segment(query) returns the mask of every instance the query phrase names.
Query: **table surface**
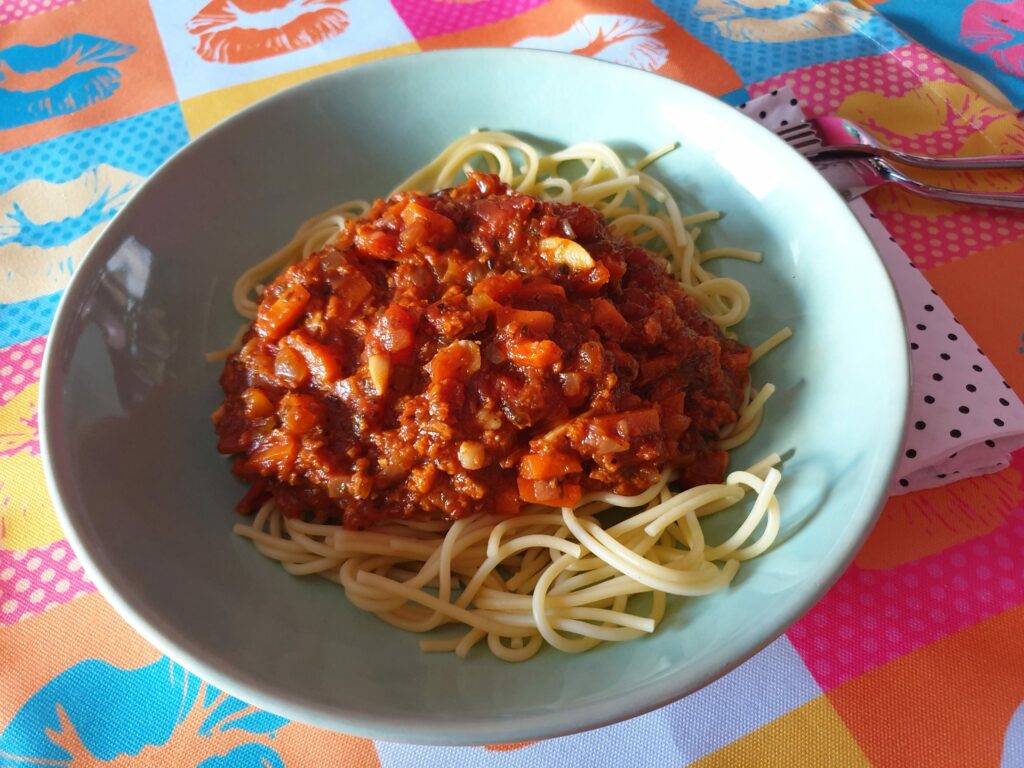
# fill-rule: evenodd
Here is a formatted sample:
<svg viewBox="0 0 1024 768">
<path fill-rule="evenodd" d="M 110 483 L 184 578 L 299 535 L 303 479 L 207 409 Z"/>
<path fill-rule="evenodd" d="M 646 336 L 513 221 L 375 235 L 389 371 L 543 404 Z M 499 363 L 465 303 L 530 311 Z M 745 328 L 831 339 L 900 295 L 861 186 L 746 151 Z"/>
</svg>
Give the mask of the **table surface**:
<svg viewBox="0 0 1024 768">
<path fill-rule="evenodd" d="M 898 147 L 935 155 L 1024 151 L 1024 3 L 958 0 L 865 2 L 782 0 L 237 0 L 0 0 L 0 766 L 357 766 L 765 766 L 1024 766 L 1024 450 L 998 473 L 891 498 L 866 546 L 832 590 L 789 632 L 731 674 L 680 702 L 618 725 L 539 743 L 451 749 L 387 744 L 319 730 L 250 707 L 192 676 L 135 634 L 96 592 L 60 530 L 43 483 L 36 412 L 40 362 L 53 312 L 70 275 L 102 228 L 165 158 L 207 128 L 260 98 L 312 77 L 375 59 L 438 48 L 518 44 L 575 52 L 657 71 L 736 104 L 789 85 L 807 114 L 838 114 L 863 122 Z M 868 206 L 1017 393 L 1024 393 L 1024 214 L 927 202 L 885 187 L 866 196 Z M 283 31 L 260 41 L 210 20 L 226 10 L 242 26 L 250 13 Z M 1022 176 L 1009 174 L 995 182 L 1010 191 L 1024 188 Z M 967 188 L 980 182 L 963 172 L 954 179 Z"/>
</svg>

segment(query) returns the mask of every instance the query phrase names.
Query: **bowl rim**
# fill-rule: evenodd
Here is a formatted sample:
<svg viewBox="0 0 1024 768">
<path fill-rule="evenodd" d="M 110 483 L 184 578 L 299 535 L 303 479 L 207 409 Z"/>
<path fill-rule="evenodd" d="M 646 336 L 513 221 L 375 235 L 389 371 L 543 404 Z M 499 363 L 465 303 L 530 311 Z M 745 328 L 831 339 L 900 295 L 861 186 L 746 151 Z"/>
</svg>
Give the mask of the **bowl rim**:
<svg viewBox="0 0 1024 768">
<path fill-rule="evenodd" d="M 677 88 L 699 103 L 703 112 L 724 120 L 744 119 L 733 107 L 708 94 L 672 78 L 616 64 L 560 52 L 506 48 L 463 48 L 411 53 L 363 63 L 304 81 L 253 103 L 194 138 L 166 159 L 108 224 L 79 265 L 59 303 L 47 337 L 40 375 L 39 420 L 40 452 L 46 484 L 63 532 L 101 594 L 130 626 L 161 652 L 222 690 L 260 708 L 308 724 L 376 740 L 429 745 L 470 746 L 550 738 L 605 726 L 658 709 L 697 691 L 748 660 L 777 639 L 824 595 L 845 571 L 873 528 L 896 473 L 898 453 L 905 433 L 910 394 L 910 369 L 905 324 L 892 278 L 862 226 L 847 205 L 807 160 L 765 127 L 748 118 L 750 128 L 786 156 L 812 192 L 825 199 L 868 257 L 877 259 L 886 278 L 882 285 L 886 294 L 873 296 L 873 303 L 895 311 L 900 336 L 891 342 L 902 350 L 892 377 L 898 421 L 881 427 L 879 455 L 887 457 L 889 467 L 885 481 L 862 496 L 862 527 L 816 576 L 815 584 L 789 610 L 776 615 L 756 642 L 748 643 L 737 657 L 726 663 L 710 667 L 680 684 L 678 673 L 622 696 L 564 710 L 565 715 L 536 714 L 512 719 L 497 717 L 444 727 L 439 720 L 395 721 L 384 716 L 305 702 L 293 693 L 274 692 L 238 674 L 222 671 L 205 659 L 206 651 L 191 641 L 184 627 L 171 626 L 144 604 L 134 605 L 127 591 L 107 576 L 87 544 L 80 523 L 86 508 L 76 509 L 73 476 L 61 446 L 63 377 L 58 362 L 65 354 L 70 332 L 83 299 L 94 284 L 90 275 L 120 240 L 118 232 L 133 215 L 150 184 L 159 184 L 164 171 L 195 151 L 211 137 L 230 132 L 251 113 L 270 109 L 297 91 L 317 88 L 322 81 L 344 82 L 380 70 L 409 68 L 424 59 L 449 60 L 452 67 L 469 67 L 481 57 L 493 59 L 527 58 L 561 67 L 607 70 L 642 79 L 658 78 L 664 87 Z"/>
</svg>

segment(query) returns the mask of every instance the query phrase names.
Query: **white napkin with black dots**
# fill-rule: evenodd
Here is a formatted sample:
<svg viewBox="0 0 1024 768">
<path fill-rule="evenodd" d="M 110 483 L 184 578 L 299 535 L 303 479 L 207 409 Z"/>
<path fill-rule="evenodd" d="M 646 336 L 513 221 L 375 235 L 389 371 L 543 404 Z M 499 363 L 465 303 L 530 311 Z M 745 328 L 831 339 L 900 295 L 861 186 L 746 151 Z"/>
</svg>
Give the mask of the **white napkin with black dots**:
<svg viewBox="0 0 1024 768">
<path fill-rule="evenodd" d="M 947 306 L 861 198 L 849 205 L 876 247 L 891 276 L 900 300 L 910 342 L 911 390 L 907 432 L 891 494 L 897 494 L 934 487 L 1000 470 L 1008 466 L 1010 454 L 1024 446 L 1024 405 Z M 788 87 L 751 99 L 739 109 L 773 131 L 806 119 L 798 100 Z M 841 165 L 825 170 L 825 174 L 844 173 Z"/>
</svg>

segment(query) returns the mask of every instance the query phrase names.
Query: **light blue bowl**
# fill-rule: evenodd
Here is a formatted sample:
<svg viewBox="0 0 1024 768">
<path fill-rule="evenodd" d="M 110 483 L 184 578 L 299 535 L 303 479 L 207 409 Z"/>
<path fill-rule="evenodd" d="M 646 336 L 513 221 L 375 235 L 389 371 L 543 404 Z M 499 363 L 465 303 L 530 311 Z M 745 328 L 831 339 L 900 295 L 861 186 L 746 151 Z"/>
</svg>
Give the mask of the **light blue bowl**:
<svg viewBox="0 0 1024 768">
<path fill-rule="evenodd" d="M 461 50 L 392 59 L 333 74 L 272 97 L 202 136 L 166 163 L 112 222 L 79 269 L 58 311 L 44 361 L 41 429 L 48 483 L 67 536 L 103 594 L 148 640 L 193 671 L 244 700 L 301 721 L 378 739 L 442 744 L 475 744 L 541 738 L 606 724 L 664 705 L 708 683 L 764 647 L 813 604 L 846 567 L 874 521 L 887 489 L 904 422 L 909 383 L 904 331 L 891 283 L 868 239 L 846 207 L 808 163 L 763 128 L 707 95 L 651 74 L 567 55 L 507 50 Z M 341 200 L 382 196 L 454 138 L 476 127 L 505 129 L 555 145 L 597 139 L 635 156 L 677 140 L 682 148 L 657 162 L 655 170 L 691 209 L 716 208 L 727 214 L 709 233 L 709 242 L 762 250 L 764 264 L 720 263 L 749 286 L 754 304 L 742 336 L 754 344 L 788 323 L 796 335 L 755 367 L 755 379 L 778 385 L 757 438 L 733 455 L 736 468 L 772 451 L 793 453 L 783 468 L 783 537 L 767 555 L 744 566 L 731 589 L 707 598 L 672 601 L 666 620 L 652 637 L 572 656 L 547 650 L 522 666 L 498 662 L 481 649 L 466 660 L 418 651 L 418 639 L 351 607 L 338 588 L 320 580 L 292 578 L 231 532 L 241 488 L 216 450 L 210 415 L 220 401 L 219 364 L 205 363 L 204 352 L 223 346 L 237 326 L 228 295 L 238 273 L 287 240 L 299 222 Z"/>
</svg>

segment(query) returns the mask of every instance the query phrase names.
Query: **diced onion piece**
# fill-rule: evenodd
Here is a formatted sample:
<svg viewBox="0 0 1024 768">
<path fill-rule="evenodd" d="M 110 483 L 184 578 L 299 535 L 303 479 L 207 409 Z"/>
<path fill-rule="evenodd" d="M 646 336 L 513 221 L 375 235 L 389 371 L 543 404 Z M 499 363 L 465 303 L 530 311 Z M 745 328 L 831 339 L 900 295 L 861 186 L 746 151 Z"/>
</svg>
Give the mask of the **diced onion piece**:
<svg viewBox="0 0 1024 768">
<path fill-rule="evenodd" d="M 555 318 L 552 313 L 541 310 L 528 310 L 505 307 L 501 307 L 498 311 L 497 317 L 499 326 L 505 327 L 512 323 L 517 323 L 536 335 L 550 335 L 555 325 Z"/>
<path fill-rule="evenodd" d="M 315 340 L 300 330 L 291 333 L 283 339 L 282 344 L 289 346 L 300 355 L 313 379 L 322 387 L 326 387 L 339 378 L 340 368 L 332 348 Z"/>
<path fill-rule="evenodd" d="M 477 422 L 485 429 L 494 430 L 499 429 L 503 423 L 500 413 L 487 409 L 482 409 L 475 414 Z"/>
<path fill-rule="evenodd" d="M 473 312 L 481 314 L 498 309 L 501 306 L 496 302 L 486 293 L 472 293 L 467 298 L 468 305 Z"/>
<path fill-rule="evenodd" d="M 292 347 L 286 344 L 280 344 L 274 360 L 274 372 L 279 382 L 290 388 L 297 388 L 304 384 L 309 378 L 309 370 L 302 355 Z"/>
<path fill-rule="evenodd" d="M 595 450 L 595 455 L 603 455 L 621 452 L 629 449 L 629 442 L 619 438 L 602 435 L 598 438 Z"/>
<path fill-rule="evenodd" d="M 539 243 L 539 251 L 542 257 L 551 264 L 563 264 L 574 271 L 586 271 L 594 268 L 596 263 L 585 248 L 575 241 L 559 237 L 547 237 L 541 239 Z"/>
<path fill-rule="evenodd" d="M 570 372 L 565 373 L 560 376 L 563 391 L 566 396 L 571 397 L 577 396 L 583 389 L 583 377 L 578 373 Z"/>
<path fill-rule="evenodd" d="M 472 470 L 480 469 L 484 466 L 486 458 L 484 446 L 479 441 L 463 441 L 458 450 L 458 458 L 460 463 L 465 469 Z"/>
<path fill-rule="evenodd" d="M 382 397 L 387 388 L 390 376 L 391 366 L 391 362 L 390 358 L 387 354 L 379 353 L 369 355 L 367 366 L 370 379 L 378 395 Z"/>
</svg>

